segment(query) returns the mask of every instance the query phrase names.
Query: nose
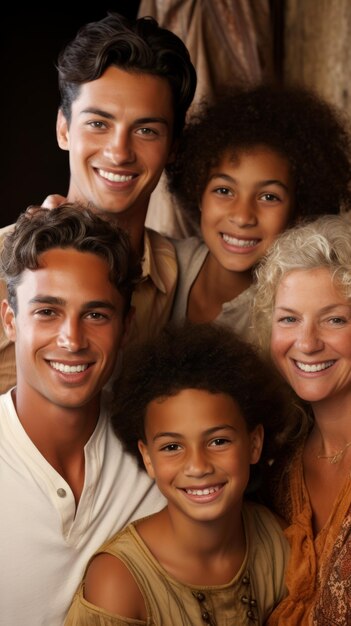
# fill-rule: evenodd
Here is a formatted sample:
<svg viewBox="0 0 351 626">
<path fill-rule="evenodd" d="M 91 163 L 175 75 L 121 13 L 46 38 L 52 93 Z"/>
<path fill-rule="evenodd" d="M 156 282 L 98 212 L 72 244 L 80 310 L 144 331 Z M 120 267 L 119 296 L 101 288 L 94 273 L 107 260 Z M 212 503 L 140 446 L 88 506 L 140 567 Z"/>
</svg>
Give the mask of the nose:
<svg viewBox="0 0 351 626">
<path fill-rule="evenodd" d="M 71 319 L 65 319 L 60 328 L 58 333 L 56 342 L 58 347 L 65 349 L 69 352 L 77 352 L 87 347 L 87 340 L 81 327 L 79 320 Z"/>
<path fill-rule="evenodd" d="M 104 149 L 105 157 L 115 165 L 122 165 L 125 163 L 129 163 L 134 162 L 135 156 L 132 144 L 132 139 L 127 129 L 118 128 L 110 138 L 110 140 Z"/>
<path fill-rule="evenodd" d="M 188 451 L 185 468 L 185 473 L 187 476 L 200 477 L 209 474 L 213 472 L 213 467 L 211 462 L 208 457 L 208 455 L 204 449 L 200 448 L 195 448 Z"/>
<path fill-rule="evenodd" d="M 252 226 L 257 224 L 257 220 L 255 208 L 251 197 L 235 196 L 233 204 L 232 202 L 231 211 L 229 217 L 230 221 L 240 227 Z"/>
<path fill-rule="evenodd" d="M 302 352 L 307 353 L 313 353 L 323 349 L 323 341 L 318 330 L 314 324 L 304 324 L 300 329 L 295 343 L 297 348 Z"/>
</svg>

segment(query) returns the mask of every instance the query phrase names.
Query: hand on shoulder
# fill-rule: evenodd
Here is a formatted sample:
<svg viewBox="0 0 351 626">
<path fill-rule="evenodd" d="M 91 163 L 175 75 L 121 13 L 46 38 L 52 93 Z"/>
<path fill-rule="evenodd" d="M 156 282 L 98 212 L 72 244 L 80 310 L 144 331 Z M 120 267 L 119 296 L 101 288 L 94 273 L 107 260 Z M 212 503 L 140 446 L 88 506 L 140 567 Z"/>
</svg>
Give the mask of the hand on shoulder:
<svg viewBox="0 0 351 626">
<path fill-rule="evenodd" d="M 55 208 L 64 203 L 68 200 L 67 199 L 66 197 L 59 194 L 49 194 L 45 199 L 42 204 L 43 209 L 44 208 L 51 209 Z"/>
</svg>

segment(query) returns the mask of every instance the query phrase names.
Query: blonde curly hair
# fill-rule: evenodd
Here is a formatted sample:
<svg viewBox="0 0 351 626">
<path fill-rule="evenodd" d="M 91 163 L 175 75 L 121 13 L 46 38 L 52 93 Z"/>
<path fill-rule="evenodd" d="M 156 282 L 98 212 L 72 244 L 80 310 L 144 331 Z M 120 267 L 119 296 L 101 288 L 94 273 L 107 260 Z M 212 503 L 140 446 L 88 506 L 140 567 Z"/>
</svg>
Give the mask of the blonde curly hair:
<svg viewBox="0 0 351 626">
<path fill-rule="evenodd" d="M 347 299 L 351 299 L 351 216 L 348 212 L 341 215 L 330 215 L 320 217 L 310 222 L 304 222 L 284 232 L 278 237 L 257 268 L 255 272 L 256 291 L 253 303 L 252 316 L 252 329 L 255 340 L 265 356 L 269 357 L 273 313 L 277 290 L 281 281 L 285 275 L 295 270 L 308 270 L 320 268 L 327 268 L 331 273 L 334 282 Z"/>
</svg>

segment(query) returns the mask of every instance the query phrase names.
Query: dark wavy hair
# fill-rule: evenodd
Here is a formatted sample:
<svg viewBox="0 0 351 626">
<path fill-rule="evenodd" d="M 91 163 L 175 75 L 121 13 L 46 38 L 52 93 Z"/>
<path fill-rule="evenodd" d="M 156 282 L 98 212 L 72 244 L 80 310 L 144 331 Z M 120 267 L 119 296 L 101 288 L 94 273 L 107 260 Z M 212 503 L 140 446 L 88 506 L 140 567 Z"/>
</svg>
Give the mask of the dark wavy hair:
<svg viewBox="0 0 351 626">
<path fill-rule="evenodd" d="M 340 208 L 349 209 L 351 204 L 351 149 L 349 129 L 341 113 L 310 91 L 298 86 L 280 87 L 266 84 L 254 87 L 232 87 L 222 90 L 215 104 L 203 103 L 187 124 L 181 139 L 175 162 L 166 167 L 169 189 L 176 196 L 185 217 L 197 225 L 200 221 L 199 204 L 208 180 L 210 169 L 218 164 L 223 155 L 227 151 L 235 157 L 243 150 L 262 145 L 272 149 L 288 159 L 294 181 L 293 222 L 303 216 L 339 213 Z"/>
<path fill-rule="evenodd" d="M 301 414 L 295 408 L 291 392 L 279 377 L 275 369 L 262 362 L 256 349 L 239 338 L 227 327 L 213 323 L 196 324 L 186 321 L 181 324 L 169 323 L 161 332 L 157 338 L 129 348 L 124 355 L 122 372 L 114 387 L 114 398 L 112 404 L 112 424 L 117 435 L 122 441 L 126 450 L 134 455 L 142 465 L 137 443 L 139 439 L 145 441 L 144 422 L 148 404 L 155 399 L 175 395 L 185 389 L 202 389 L 214 394 L 219 393 L 230 395 L 239 406 L 250 432 L 259 424 L 263 424 L 265 431 L 265 440 L 261 458 L 262 462 L 273 457 L 289 435 L 297 428 L 301 430 Z"/>
<path fill-rule="evenodd" d="M 193 99 L 196 87 L 196 72 L 187 49 L 181 39 L 169 30 L 160 27 L 153 17 L 143 17 L 133 21 L 113 12 L 108 12 L 106 17 L 98 21 L 89 23 L 80 28 L 75 38 L 60 52 L 57 65 L 61 98 L 61 108 L 68 123 L 70 123 L 72 102 L 78 97 L 81 85 L 99 78 L 109 66 L 115 66 L 129 72 L 149 74 L 161 77 L 167 80 L 172 90 L 175 120 L 174 127 L 174 136 L 177 137 L 181 132 L 184 125 L 186 113 Z"/>
<path fill-rule="evenodd" d="M 20 283 L 23 272 L 27 269 L 34 270 L 38 268 L 40 255 L 46 251 L 55 248 L 71 248 L 83 252 L 88 252 L 98 255 L 107 261 L 109 268 L 109 275 L 111 282 L 125 299 L 125 313 L 129 309 L 132 292 L 141 275 L 141 265 L 131 248 L 128 234 L 113 223 L 108 222 L 100 217 L 90 210 L 76 203 L 65 203 L 56 208 L 51 210 L 38 206 L 31 206 L 19 216 L 14 228 L 5 236 L 1 253 L 1 272 L 7 285 L 9 304 L 17 314 L 17 287 Z"/>
</svg>

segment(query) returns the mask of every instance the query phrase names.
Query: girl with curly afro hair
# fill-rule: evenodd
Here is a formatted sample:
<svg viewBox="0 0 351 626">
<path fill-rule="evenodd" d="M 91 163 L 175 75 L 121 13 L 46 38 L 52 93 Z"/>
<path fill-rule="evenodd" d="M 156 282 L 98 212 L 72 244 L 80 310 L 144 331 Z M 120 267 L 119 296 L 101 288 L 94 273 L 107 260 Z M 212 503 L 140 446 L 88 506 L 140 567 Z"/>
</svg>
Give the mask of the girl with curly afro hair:
<svg viewBox="0 0 351 626">
<path fill-rule="evenodd" d="M 167 170 L 169 188 L 188 220 L 199 227 L 201 236 L 174 241 L 179 263 L 179 280 L 172 317 L 175 321 L 188 317 L 193 323 L 217 320 L 229 325 L 245 338 L 250 340 L 249 315 L 253 293 L 253 270 L 280 232 L 298 221 L 324 214 L 336 214 L 341 210 L 349 210 L 351 203 L 351 139 L 347 125 L 341 114 L 313 93 L 297 86 L 283 87 L 261 85 L 253 88 L 231 87 L 223 91 L 215 104 L 203 103 L 188 123 L 180 143 L 175 162 L 169 165 Z"/>
</svg>

